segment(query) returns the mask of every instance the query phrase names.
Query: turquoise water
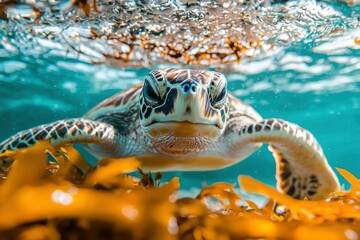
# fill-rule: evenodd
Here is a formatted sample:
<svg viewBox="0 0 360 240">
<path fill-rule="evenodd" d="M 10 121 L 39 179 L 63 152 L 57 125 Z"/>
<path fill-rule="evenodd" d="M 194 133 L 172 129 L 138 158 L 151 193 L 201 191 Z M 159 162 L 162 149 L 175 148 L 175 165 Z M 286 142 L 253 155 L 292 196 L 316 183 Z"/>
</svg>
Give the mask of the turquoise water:
<svg viewBox="0 0 360 240">
<path fill-rule="evenodd" d="M 359 6 L 349 6 L 344 3 L 328 2 L 324 5 L 315 1 L 298 1 L 312 4 L 313 11 L 329 8 L 337 12 L 336 21 L 318 20 L 315 30 L 304 23 L 297 26 L 303 30 L 302 35 L 286 41 L 281 37 L 274 42 L 275 49 L 265 50 L 250 57 L 243 57 L 240 64 L 226 63 L 215 65 L 199 64 L 197 68 L 223 69 L 229 81 L 229 89 L 236 96 L 252 106 L 265 118 L 282 118 L 298 124 L 311 131 L 321 144 L 331 166 L 345 168 L 360 178 L 360 51 Z M 141 81 L 151 69 L 170 65 L 192 67 L 187 64 L 182 65 L 181 61 L 174 64 L 171 59 L 158 59 L 150 64 L 142 62 L 143 58 L 139 58 L 137 64 L 131 64 L 120 59 L 93 64 L 81 55 L 44 51 L 44 43 L 21 35 L 21 30 L 25 34 L 24 28 L 28 26 L 46 27 L 43 22 L 29 23 L 14 19 L 0 20 L 0 135 L 0 141 L 21 130 L 60 119 L 72 118 L 81 116 L 102 100 Z M 236 182 L 239 174 L 250 175 L 269 184 L 275 185 L 275 164 L 271 154 L 265 145 L 248 159 L 233 166 L 222 170 L 203 172 L 164 173 L 165 177 L 180 176 L 183 188 L 197 187 L 219 181 Z M 46 44 L 63 44 L 56 36 L 47 40 Z M 333 29 L 336 23 L 342 28 L 338 33 Z M 64 26 L 54 20 L 53 26 Z M 95 24 L 88 20 L 86 28 Z M 87 16 L 82 16 L 83 24 Z M 10 42 L 16 49 L 9 47 Z M 327 18 L 323 12 L 321 17 Z M 270 42 L 264 40 L 264 45 Z M 300 29 L 293 28 L 292 32 Z M 309 13 L 317 16 L 318 13 Z"/>
</svg>

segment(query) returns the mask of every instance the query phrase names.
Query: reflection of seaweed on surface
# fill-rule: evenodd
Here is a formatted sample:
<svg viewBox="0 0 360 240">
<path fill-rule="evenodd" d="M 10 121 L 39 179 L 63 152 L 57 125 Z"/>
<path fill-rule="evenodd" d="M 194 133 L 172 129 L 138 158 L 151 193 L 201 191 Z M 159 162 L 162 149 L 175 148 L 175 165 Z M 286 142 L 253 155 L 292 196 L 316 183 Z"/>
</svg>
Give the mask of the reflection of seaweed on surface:
<svg viewBox="0 0 360 240">
<path fill-rule="evenodd" d="M 6 180 L 0 181 L 0 239 L 178 239 L 252 239 L 256 238 L 269 239 L 309 239 L 309 235 L 314 239 L 356 239 L 360 233 L 360 213 L 359 180 L 345 170 L 337 169 L 352 185 L 350 191 L 331 194 L 327 200 L 319 201 L 295 200 L 247 176 L 239 176 L 239 182 L 245 190 L 268 196 L 271 200 L 261 209 L 254 203 L 247 199 L 247 206 L 239 206 L 240 197 L 233 189 L 233 185 L 226 183 L 218 183 L 203 189 L 196 198 L 177 198 L 176 194 L 179 188 L 179 179 L 175 178 L 165 184 L 160 185 L 161 173 L 152 176 L 139 170 L 141 179 L 126 175 L 126 173 L 138 169 L 139 163 L 133 158 L 117 161 L 110 159 L 103 159 L 93 168 L 89 166 L 78 152 L 70 146 L 64 146 L 58 149 L 51 148 L 45 143 L 40 143 L 31 148 L 10 154 L 15 160 L 9 172 L 3 170 L 2 177 Z M 283 215 L 274 214 L 274 201 L 287 209 Z M 216 201 L 220 207 L 216 209 L 210 204 Z"/>
<path fill-rule="evenodd" d="M 30 57 L 44 57 L 55 56 L 81 60 L 89 63 L 108 64 L 124 67 L 149 67 L 159 64 L 167 64 L 209 66 L 232 71 L 238 69 L 240 60 L 251 58 L 263 58 L 278 52 L 278 48 L 304 40 L 308 42 L 316 41 L 333 36 L 340 35 L 349 29 L 359 27 L 356 9 L 346 8 L 341 12 L 342 8 L 329 1 L 226 1 L 222 0 L 202 1 L 185 0 L 177 1 L 149 1 L 65 0 L 52 1 L 48 0 L 1 0 L 0 5 L 0 32 L 4 32 L 0 42 L 0 49 L 11 55 L 24 54 Z"/>
</svg>

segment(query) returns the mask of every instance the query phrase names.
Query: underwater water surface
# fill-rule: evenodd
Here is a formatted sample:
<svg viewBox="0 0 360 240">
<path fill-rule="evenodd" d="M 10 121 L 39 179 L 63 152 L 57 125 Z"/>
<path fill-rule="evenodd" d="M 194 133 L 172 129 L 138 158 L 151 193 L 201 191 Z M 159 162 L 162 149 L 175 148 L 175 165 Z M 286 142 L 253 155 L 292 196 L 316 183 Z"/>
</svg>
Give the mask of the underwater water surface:
<svg viewBox="0 0 360 240">
<path fill-rule="evenodd" d="M 153 69 L 167 66 L 219 70 L 226 75 L 230 92 L 253 107 L 265 118 L 280 118 L 296 123 L 312 132 L 320 143 L 331 166 L 345 168 L 360 178 L 360 47 L 359 6 L 333 1 L 326 2 L 318 1 L 255 1 L 250 9 L 243 1 L 209 1 L 208 4 L 226 12 L 232 17 L 230 26 L 222 24 L 220 16 L 209 13 L 207 8 L 197 1 L 150 1 L 146 6 L 140 1 L 128 1 L 128 5 L 117 5 L 98 1 L 104 11 L 97 12 L 93 9 L 90 13 L 85 14 L 73 6 L 60 11 L 61 5 L 43 6 L 44 14 L 35 19 L 36 11 L 28 6 L 19 10 L 15 7 L 6 9 L 6 18 L 0 21 L 0 135 L 1 141 L 21 130 L 60 119 L 80 117 L 102 100 L 143 81 L 145 75 Z M 216 182 L 236 183 L 238 174 L 248 175 L 275 186 L 275 162 L 266 145 L 249 158 L 231 167 L 214 171 L 165 173 L 164 177 L 180 176 L 182 189 L 198 188 Z M 153 31 L 148 21 L 145 28 L 141 28 L 143 19 L 156 14 L 169 17 L 169 26 L 156 26 L 156 37 L 148 35 Z M 220 28 L 201 29 L 200 35 L 208 37 L 196 39 L 199 30 L 194 23 L 204 24 L 203 21 L 210 21 Z M 150 40 L 163 41 L 165 45 L 153 43 L 153 48 L 140 48 L 134 53 L 129 52 Z M 196 54 L 203 54 L 210 49 L 203 47 L 207 44 L 215 47 L 208 60 Z M 174 49 L 162 55 L 160 50 L 173 43 L 178 35 Z M 139 20 L 126 21 L 135 11 L 143 17 Z M 233 57 L 217 59 L 216 51 L 231 57 L 235 51 L 237 59 Z M 243 37 L 250 25 L 247 37 L 251 33 L 253 39 L 231 39 Z M 234 42 L 243 42 L 242 48 L 234 49 Z M 88 37 L 88 33 L 94 31 L 101 37 Z M 235 35 L 235 26 L 242 22 L 250 23 L 237 26 L 240 30 Z M 96 161 L 90 155 L 86 155 L 91 162 Z M 188 14 L 182 20 L 181 15 L 184 11 Z M 234 12 L 246 8 L 248 12 Z M 217 46 L 213 41 L 223 41 Z M 186 46 L 186 50 L 175 46 Z M 49 8 L 58 10 L 46 12 Z M 162 18 L 153 21 L 158 24 Z M 280 19 L 273 22 L 275 16 Z M 120 54 L 130 53 L 124 57 Z"/>
</svg>

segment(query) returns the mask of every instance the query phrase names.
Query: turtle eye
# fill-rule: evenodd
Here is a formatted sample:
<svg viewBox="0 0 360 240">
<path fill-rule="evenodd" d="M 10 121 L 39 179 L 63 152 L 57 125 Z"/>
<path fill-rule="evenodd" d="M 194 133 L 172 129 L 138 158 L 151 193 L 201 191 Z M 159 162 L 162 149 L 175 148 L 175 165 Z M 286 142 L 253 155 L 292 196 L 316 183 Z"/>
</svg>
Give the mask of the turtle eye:
<svg viewBox="0 0 360 240">
<path fill-rule="evenodd" d="M 152 105 L 154 105 L 158 104 L 161 100 L 160 96 L 157 94 L 151 85 L 148 81 L 145 81 L 143 88 L 143 95 L 146 102 Z"/>
<path fill-rule="evenodd" d="M 220 108 L 222 106 L 226 99 L 227 93 L 226 87 L 225 87 L 223 88 L 222 88 L 221 92 L 212 98 L 211 104 L 216 108 Z"/>
</svg>

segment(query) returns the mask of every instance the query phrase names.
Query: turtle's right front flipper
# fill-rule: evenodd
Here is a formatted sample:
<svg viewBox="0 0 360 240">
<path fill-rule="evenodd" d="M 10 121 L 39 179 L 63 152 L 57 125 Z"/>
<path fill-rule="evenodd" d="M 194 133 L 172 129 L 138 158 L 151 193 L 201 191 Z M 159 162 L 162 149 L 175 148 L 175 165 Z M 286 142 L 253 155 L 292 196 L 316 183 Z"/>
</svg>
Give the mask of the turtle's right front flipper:
<svg viewBox="0 0 360 240">
<path fill-rule="evenodd" d="M 10 138 L 0 143 L 0 153 L 3 153 L 9 150 L 14 151 L 31 146 L 42 140 L 48 140 L 52 146 L 59 146 L 68 143 L 80 143 L 105 145 L 114 145 L 116 138 L 116 131 L 113 126 L 105 123 L 84 119 L 78 118 L 76 119 L 62 120 L 32 128 L 18 133 Z"/>
<path fill-rule="evenodd" d="M 249 124 L 234 132 L 228 139 L 232 144 L 231 150 L 239 156 L 244 153 L 250 153 L 259 147 L 258 143 L 269 143 L 277 164 L 277 172 L 276 177 L 278 190 L 291 196 L 297 199 L 303 199 L 306 197 L 309 199 L 323 199 L 327 197 L 329 193 L 339 191 L 340 187 L 337 177 L 330 166 L 320 146 L 315 138 L 310 132 L 299 126 L 281 119 L 264 119 L 253 124 Z"/>
</svg>

